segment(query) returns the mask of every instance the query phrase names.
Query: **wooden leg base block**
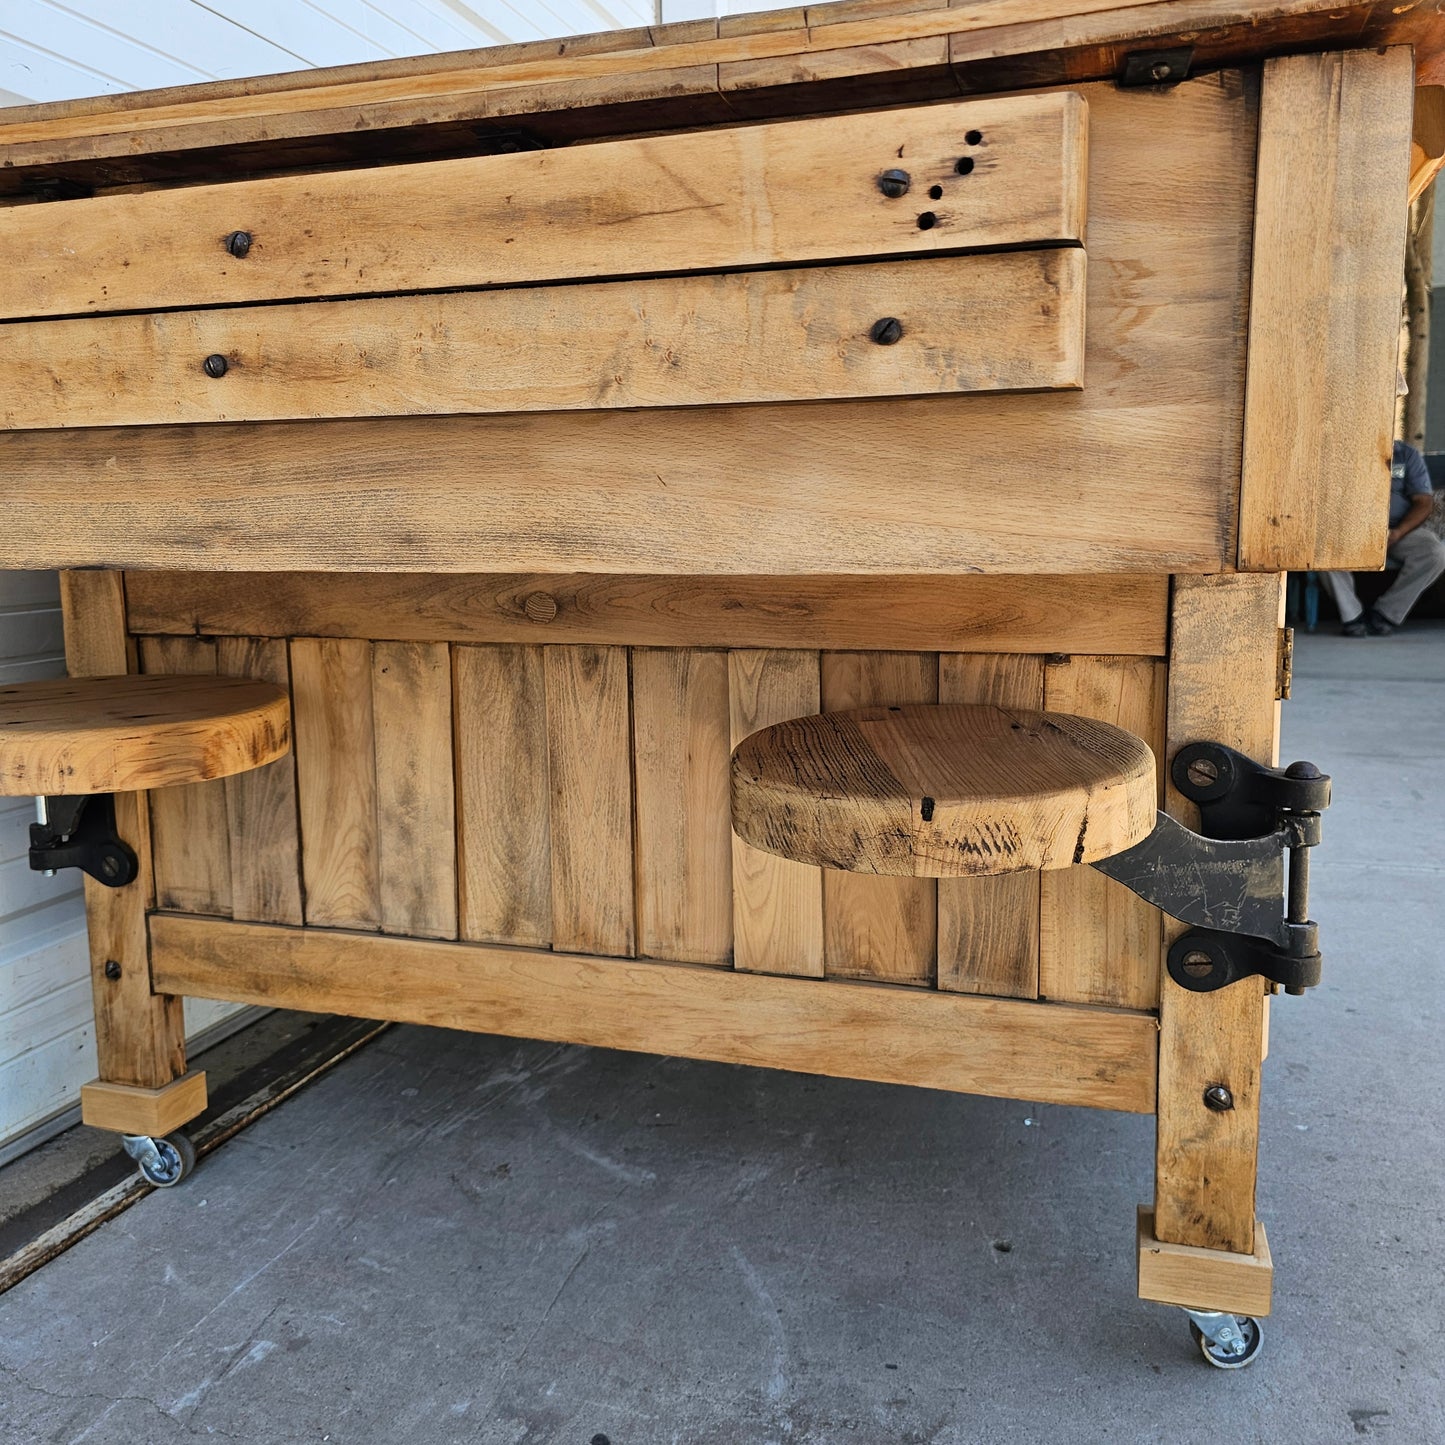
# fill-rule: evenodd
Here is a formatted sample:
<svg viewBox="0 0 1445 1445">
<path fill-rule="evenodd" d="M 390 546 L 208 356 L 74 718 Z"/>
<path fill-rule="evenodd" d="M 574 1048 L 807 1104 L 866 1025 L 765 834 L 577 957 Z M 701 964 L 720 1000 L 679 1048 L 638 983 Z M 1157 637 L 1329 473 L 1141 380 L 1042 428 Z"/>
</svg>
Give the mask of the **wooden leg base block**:
<svg viewBox="0 0 1445 1445">
<path fill-rule="evenodd" d="M 1157 1241 L 1154 1236 L 1154 1214 L 1151 1206 L 1138 1207 L 1138 1294 L 1141 1299 L 1199 1309 L 1262 1317 L 1270 1314 L 1272 1290 L 1272 1261 L 1263 1225 L 1255 1222 L 1255 1252 L 1249 1255 Z"/>
<path fill-rule="evenodd" d="M 193 1070 L 159 1089 L 107 1082 L 98 1080 L 83 1086 L 81 1092 L 82 1121 L 89 1126 L 127 1134 L 159 1137 L 169 1133 L 202 1113 L 208 1103 L 205 1071 Z"/>
</svg>

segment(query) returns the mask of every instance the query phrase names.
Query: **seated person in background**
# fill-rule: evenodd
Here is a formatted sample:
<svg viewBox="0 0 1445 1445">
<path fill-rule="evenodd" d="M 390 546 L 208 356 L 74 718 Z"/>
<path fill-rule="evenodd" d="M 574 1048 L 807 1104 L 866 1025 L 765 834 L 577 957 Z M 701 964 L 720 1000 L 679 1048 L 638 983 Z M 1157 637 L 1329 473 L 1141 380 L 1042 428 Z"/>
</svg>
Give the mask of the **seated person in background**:
<svg viewBox="0 0 1445 1445">
<path fill-rule="evenodd" d="M 1332 593 L 1342 620 L 1342 632 L 1353 637 L 1388 635 L 1400 626 L 1422 593 L 1445 572 L 1445 543 L 1422 524 L 1430 518 L 1433 508 L 1433 486 L 1421 453 L 1405 442 L 1394 441 L 1392 463 L 1387 558 L 1399 565 L 1399 574 L 1391 587 L 1366 614 L 1357 595 L 1351 571 L 1327 571 L 1322 574 Z"/>
</svg>

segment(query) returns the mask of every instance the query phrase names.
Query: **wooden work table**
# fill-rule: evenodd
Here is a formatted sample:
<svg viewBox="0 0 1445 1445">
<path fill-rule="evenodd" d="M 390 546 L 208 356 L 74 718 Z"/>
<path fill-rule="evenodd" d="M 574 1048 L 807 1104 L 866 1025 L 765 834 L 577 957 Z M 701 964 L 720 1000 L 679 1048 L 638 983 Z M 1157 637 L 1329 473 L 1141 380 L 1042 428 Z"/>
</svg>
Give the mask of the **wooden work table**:
<svg viewBox="0 0 1445 1445">
<path fill-rule="evenodd" d="M 60 568 L 73 676 L 216 674 L 278 683 L 290 697 L 294 753 L 236 776 L 116 797 L 116 826 L 141 861 L 135 885 L 88 888 L 104 1125 L 138 1135 L 175 1127 L 204 1108 L 204 1084 L 185 1069 L 180 1000 L 185 995 L 369 1016 L 1158 1115 L 1156 1190 L 1140 1232 L 1140 1293 L 1170 1303 L 1265 1315 L 1272 1267 L 1254 1201 L 1267 988 L 1257 976 L 1202 994 L 1175 985 L 1160 962 L 1175 924 L 1085 865 L 980 877 L 887 877 L 821 869 L 752 848 L 730 830 L 729 751 L 755 730 L 819 711 L 946 702 L 1078 714 L 1122 727 L 1153 749 L 1158 805 L 1189 822 L 1199 816 L 1166 780 L 1176 750 L 1202 738 L 1275 762 L 1285 570 L 1383 564 L 1406 208 L 1445 153 L 1430 93 L 1445 31 L 1440 5 L 992 3 L 870 0 L 481 52 L 0 111 L 1 568 Z"/>
</svg>

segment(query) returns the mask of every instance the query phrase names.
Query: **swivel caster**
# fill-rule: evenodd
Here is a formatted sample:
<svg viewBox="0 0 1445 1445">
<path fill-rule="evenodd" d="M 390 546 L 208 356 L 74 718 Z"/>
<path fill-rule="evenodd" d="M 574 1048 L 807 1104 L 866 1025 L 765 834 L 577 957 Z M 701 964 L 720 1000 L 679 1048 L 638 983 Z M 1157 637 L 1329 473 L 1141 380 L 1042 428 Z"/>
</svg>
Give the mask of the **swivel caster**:
<svg viewBox="0 0 1445 1445">
<path fill-rule="evenodd" d="M 125 1152 L 137 1162 L 138 1172 L 147 1183 L 157 1187 L 172 1187 L 188 1177 L 194 1168 L 196 1157 L 194 1146 L 185 1134 L 177 1133 L 158 1139 L 142 1135 L 122 1135 L 122 1142 Z"/>
<path fill-rule="evenodd" d="M 1249 1365 L 1258 1355 L 1262 1346 L 1262 1326 L 1254 1317 L 1221 1312 L 1186 1309 L 1191 1334 L 1206 1361 L 1212 1366 L 1222 1369 L 1241 1369 Z"/>
</svg>

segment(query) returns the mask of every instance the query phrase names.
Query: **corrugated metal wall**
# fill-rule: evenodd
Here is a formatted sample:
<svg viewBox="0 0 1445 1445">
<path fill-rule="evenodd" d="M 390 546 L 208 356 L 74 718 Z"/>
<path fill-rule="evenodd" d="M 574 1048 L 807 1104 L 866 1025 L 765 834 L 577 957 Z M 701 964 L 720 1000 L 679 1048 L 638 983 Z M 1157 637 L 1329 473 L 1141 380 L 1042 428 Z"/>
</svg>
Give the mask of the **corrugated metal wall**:
<svg viewBox="0 0 1445 1445">
<path fill-rule="evenodd" d="M 147 0 L 126 6 L 104 0 L 4 0 L 0 7 L 0 105 L 139 89 L 648 24 L 657 19 L 653 0 L 305 0 Z M 26 852 L 33 805 L 27 800 L 0 799 L 0 1161 L 70 1121 L 80 1085 L 95 1074 L 93 1038 L 78 874 L 70 872 L 50 881 L 28 870 Z M 49 573 L 0 573 L 0 682 L 57 675 L 64 670 L 56 577 Z M 189 1031 L 213 1030 L 235 1010 L 202 1001 L 187 1001 Z M 667 19 L 717 13 L 716 0 L 680 0 Z"/>
</svg>

